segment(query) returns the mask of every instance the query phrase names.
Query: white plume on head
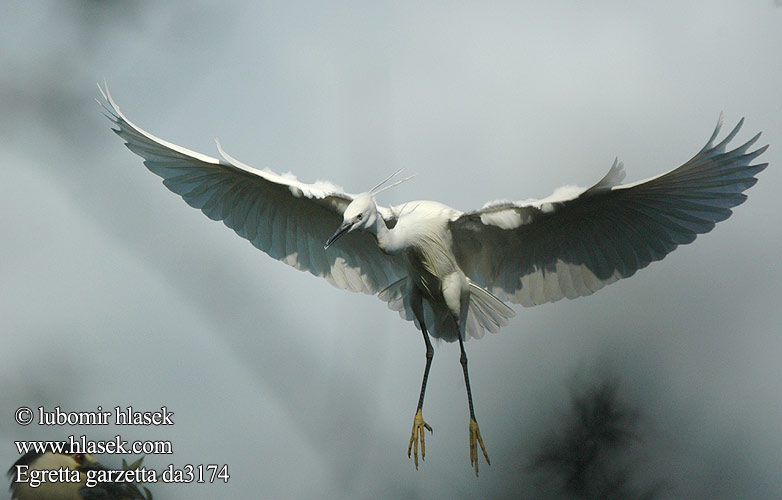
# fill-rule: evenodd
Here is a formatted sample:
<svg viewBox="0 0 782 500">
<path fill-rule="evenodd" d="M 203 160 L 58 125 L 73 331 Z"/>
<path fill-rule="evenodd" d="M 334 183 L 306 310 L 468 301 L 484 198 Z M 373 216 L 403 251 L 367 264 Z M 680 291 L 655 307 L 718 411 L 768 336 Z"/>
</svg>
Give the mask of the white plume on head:
<svg viewBox="0 0 782 500">
<path fill-rule="evenodd" d="M 415 177 L 415 174 L 411 175 L 385 187 L 381 188 L 382 186 L 403 171 L 403 169 L 400 169 L 395 172 L 372 188 L 369 192 L 373 196 L 396 186 Z"/>
</svg>

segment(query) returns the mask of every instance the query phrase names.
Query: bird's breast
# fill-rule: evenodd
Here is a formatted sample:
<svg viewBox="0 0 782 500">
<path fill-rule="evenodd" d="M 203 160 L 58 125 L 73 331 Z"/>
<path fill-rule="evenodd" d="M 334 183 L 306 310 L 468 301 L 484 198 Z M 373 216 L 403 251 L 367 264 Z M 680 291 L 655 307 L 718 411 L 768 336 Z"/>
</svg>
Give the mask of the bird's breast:
<svg viewBox="0 0 782 500">
<path fill-rule="evenodd" d="M 437 297 L 441 294 L 443 280 L 448 276 L 460 270 L 455 260 L 449 244 L 441 239 L 430 235 L 414 245 L 409 246 L 405 253 L 408 276 L 423 292 L 431 298 Z"/>
</svg>

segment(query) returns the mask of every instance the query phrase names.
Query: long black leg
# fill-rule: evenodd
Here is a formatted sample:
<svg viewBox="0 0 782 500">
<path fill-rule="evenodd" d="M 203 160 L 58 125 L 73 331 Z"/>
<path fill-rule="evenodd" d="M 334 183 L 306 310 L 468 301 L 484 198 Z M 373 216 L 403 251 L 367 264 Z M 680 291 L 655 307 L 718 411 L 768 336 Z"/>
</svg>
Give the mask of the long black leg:
<svg viewBox="0 0 782 500">
<path fill-rule="evenodd" d="M 426 362 L 422 382 L 419 400 L 417 410 L 422 410 L 427 382 L 430 369 L 433 358 L 434 351 L 424 324 L 421 322 L 421 327 L 426 347 Z"/>
<path fill-rule="evenodd" d="M 468 370 L 468 362 L 461 333 L 458 335 L 461 353 L 460 360 L 463 370 L 468 400 L 470 414 L 469 435 L 470 455 L 471 465 L 473 465 L 477 477 L 479 467 L 477 449 L 478 443 L 487 462 L 490 466 L 490 461 L 483 443 L 475 416 L 469 379 Z"/>
<path fill-rule="evenodd" d="M 408 457 L 410 457 L 412 451 L 416 468 L 418 468 L 418 444 L 419 438 L 421 443 L 421 458 L 424 459 L 425 455 L 425 429 L 432 433 L 432 427 L 424 421 L 422 415 L 422 410 L 427 382 L 434 352 L 423 318 L 424 318 L 420 297 L 413 297 L 413 312 L 420 325 L 426 347 L 426 363 L 422 381 L 419 399 L 412 429 L 411 437 L 408 448 Z"/>
<path fill-rule="evenodd" d="M 461 334 L 459 336 L 459 344 L 461 352 L 460 363 L 462 366 L 466 387 L 470 416 L 471 420 L 475 420 L 475 416 L 468 373 L 468 362 L 464 345 Z"/>
</svg>

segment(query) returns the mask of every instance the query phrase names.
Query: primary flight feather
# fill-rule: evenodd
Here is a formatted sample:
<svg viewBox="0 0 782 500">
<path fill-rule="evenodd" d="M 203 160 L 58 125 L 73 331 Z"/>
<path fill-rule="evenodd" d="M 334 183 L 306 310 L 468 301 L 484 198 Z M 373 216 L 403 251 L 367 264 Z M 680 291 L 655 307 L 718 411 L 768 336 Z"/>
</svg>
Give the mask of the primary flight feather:
<svg viewBox="0 0 782 500">
<path fill-rule="evenodd" d="M 165 186 L 213 220 L 219 220 L 273 258 L 321 277 L 339 288 L 378 296 L 421 330 L 427 350 L 425 370 L 408 449 L 418 467 L 418 447 L 425 456 L 424 429 L 432 430 L 422 417 L 423 400 L 433 352 L 429 336 L 459 343 L 470 412 L 469 435 L 471 463 L 478 474 L 478 445 L 489 462 L 475 417 L 463 341 L 499 330 L 515 314 L 503 300 L 529 306 L 588 295 L 660 259 L 682 244 L 687 244 L 731 215 L 731 209 L 747 200 L 744 192 L 757 182 L 756 176 L 767 164 L 751 164 L 768 146 L 749 151 L 761 134 L 732 150 L 727 147 L 743 125 L 743 118 L 725 138 L 717 142 L 722 116 L 706 145 L 695 156 L 676 169 L 644 181 L 621 185 L 624 175 L 622 164 L 615 161 L 608 173 L 590 189 L 562 188 L 546 199 L 521 202 L 494 202 L 472 212 L 462 212 L 435 201 L 415 201 L 388 208 L 376 205 L 373 191 L 352 196 L 328 182 L 305 184 L 294 177 L 252 168 L 225 154 L 218 142 L 219 160 L 164 141 L 138 127 L 124 116 L 106 88 L 101 90 L 107 115 L 130 150 L 142 157 L 148 169 L 162 178 Z"/>
</svg>

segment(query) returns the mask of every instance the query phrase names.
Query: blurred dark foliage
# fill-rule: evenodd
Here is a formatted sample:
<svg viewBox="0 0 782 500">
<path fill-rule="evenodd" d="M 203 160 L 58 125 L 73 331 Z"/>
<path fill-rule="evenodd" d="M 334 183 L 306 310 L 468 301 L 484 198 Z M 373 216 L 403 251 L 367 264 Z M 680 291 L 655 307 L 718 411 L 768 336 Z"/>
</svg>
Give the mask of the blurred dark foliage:
<svg viewBox="0 0 782 500">
<path fill-rule="evenodd" d="M 153 500 L 150 490 L 144 486 L 139 487 L 137 483 L 121 482 L 106 482 L 90 487 L 83 487 L 80 491 L 81 497 L 85 500 Z M 122 470 L 133 470 L 141 468 L 144 456 L 131 463 L 127 463 L 123 458 L 122 463 Z"/>
<path fill-rule="evenodd" d="M 118 500 L 153 500 L 150 490 L 144 486 L 139 487 L 139 485 L 135 483 L 118 483 L 114 485 L 115 493 L 115 498 Z M 144 456 L 129 464 L 123 458 L 122 463 L 122 470 L 133 470 L 141 468 Z"/>
<path fill-rule="evenodd" d="M 590 500 L 651 500 L 658 497 L 662 486 L 659 482 L 644 488 L 635 485 L 635 475 L 638 465 L 628 461 L 628 452 L 632 444 L 641 443 L 638 428 L 640 413 L 620 400 L 617 380 L 608 378 L 582 390 L 572 389 L 570 411 L 559 429 L 546 436 L 530 467 L 535 473 L 546 474 L 561 483 L 562 498 L 570 498 Z"/>
</svg>

